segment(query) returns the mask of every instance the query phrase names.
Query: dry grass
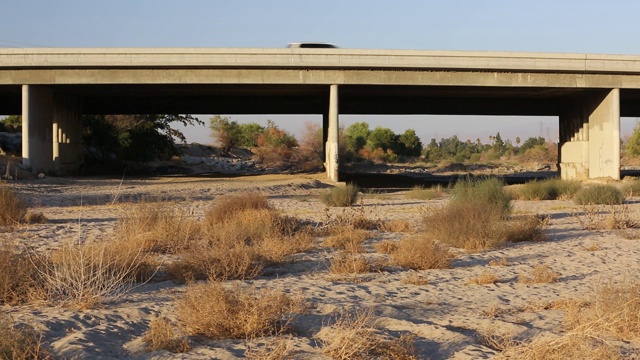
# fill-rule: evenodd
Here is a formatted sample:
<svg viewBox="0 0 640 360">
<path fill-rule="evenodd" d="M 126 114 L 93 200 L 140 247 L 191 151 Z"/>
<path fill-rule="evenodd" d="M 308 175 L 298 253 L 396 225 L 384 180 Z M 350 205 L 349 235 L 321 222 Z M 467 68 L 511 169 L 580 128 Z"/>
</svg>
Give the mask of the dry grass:
<svg viewBox="0 0 640 360">
<path fill-rule="evenodd" d="M 364 252 L 363 242 L 374 235 L 369 231 L 347 227 L 326 238 L 323 242 L 323 246 L 341 250 L 345 250 L 349 252 Z"/>
<path fill-rule="evenodd" d="M 488 207 L 470 202 L 452 202 L 447 205 L 433 210 L 424 218 L 423 222 L 426 229 L 426 234 L 429 238 L 441 241 L 451 246 L 461 248 L 473 252 L 496 248 L 502 245 L 505 240 L 499 227 L 502 217 L 502 209 L 495 207 Z"/>
<path fill-rule="evenodd" d="M 0 184 L 0 226 L 12 226 L 22 223 L 27 212 L 27 207 L 18 197 L 10 186 Z"/>
<path fill-rule="evenodd" d="M 560 274 L 554 271 L 547 265 L 542 264 L 534 266 L 531 272 L 530 276 L 523 273 L 519 274 L 519 282 L 525 284 L 551 283 L 556 282 L 560 275 Z"/>
<path fill-rule="evenodd" d="M 547 240 L 544 231 L 548 226 L 551 217 L 544 217 L 532 215 L 525 215 L 501 222 L 496 230 L 504 240 L 512 243 L 523 242 L 537 242 Z"/>
<path fill-rule="evenodd" d="M 54 359 L 53 355 L 46 349 L 42 340 L 42 336 L 31 327 L 27 325 L 23 326 L 17 326 L 8 316 L 0 314 L 0 359 L 24 360 L 47 359 Z"/>
<path fill-rule="evenodd" d="M 200 284 L 190 285 L 184 294 L 176 303 L 176 312 L 178 317 L 188 333 L 192 335 L 200 335 L 210 338 L 222 339 L 226 338 L 247 339 L 262 336 L 272 335 L 280 333 L 295 314 L 303 311 L 303 300 L 293 298 L 280 291 L 268 289 L 246 289 L 238 286 L 227 289 L 222 284 L 215 282 Z"/>
<path fill-rule="evenodd" d="M 324 224 L 330 233 L 341 230 L 346 227 L 350 227 L 355 229 L 372 230 L 376 230 L 381 228 L 384 222 L 379 219 L 373 219 L 368 215 L 363 202 L 357 207 L 344 208 L 340 214 L 330 214 L 328 207 L 325 211 L 325 215 Z"/>
<path fill-rule="evenodd" d="M 201 225 L 174 204 L 167 202 L 143 202 L 129 210 L 119 218 L 115 228 L 115 238 L 137 243 L 144 251 L 175 254 L 187 248 L 191 243 L 199 238 L 201 234 Z"/>
<path fill-rule="evenodd" d="M 410 236 L 402 239 L 398 244 L 398 249 L 391 254 L 390 262 L 395 265 L 415 270 L 440 269 L 449 268 L 454 256 L 447 247 L 424 236 Z"/>
<path fill-rule="evenodd" d="M 266 344 L 255 345 L 256 341 L 249 341 L 247 344 L 247 350 L 245 353 L 245 358 L 249 360 L 276 360 L 293 359 L 293 347 L 291 337 L 288 336 L 279 335 L 275 337 L 266 338 Z"/>
<path fill-rule="evenodd" d="M 627 204 L 621 205 L 611 205 L 607 206 L 589 205 L 583 205 L 581 213 L 575 212 L 572 214 L 577 220 L 583 229 L 588 230 L 619 230 L 632 229 L 640 227 L 640 222 L 632 218 L 630 214 L 630 210 Z"/>
<path fill-rule="evenodd" d="M 419 286 L 428 285 L 428 279 L 424 276 L 417 272 L 412 272 L 410 273 L 400 281 L 404 284 L 409 284 Z"/>
<path fill-rule="evenodd" d="M 57 250 L 52 253 L 48 261 L 39 262 L 36 266 L 40 268 L 40 275 L 44 278 L 48 298 L 56 303 L 78 309 L 85 309 L 94 307 L 109 299 L 117 299 L 135 287 L 137 281 L 148 281 L 155 270 L 145 253 L 134 244 L 124 241 L 102 241 L 79 244 L 72 241 L 67 241 Z"/>
<path fill-rule="evenodd" d="M 508 260 L 506 257 L 502 257 L 499 259 L 490 260 L 488 264 L 490 266 L 498 267 L 501 266 L 508 266 L 509 264 Z"/>
<path fill-rule="evenodd" d="M 151 322 L 147 331 L 144 335 L 143 340 L 147 345 L 147 351 L 165 350 L 176 353 L 183 353 L 187 352 L 191 349 L 191 345 L 188 340 L 177 337 L 171 324 L 167 319 L 159 317 L 155 317 Z"/>
<path fill-rule="evenodd" d="M 345 186 L 341 186 L 335 187 L 331 189 L 326 193 L 322 195 L 321 199 L 324 204 L 331 207 L 348 207 L 353 205 L 358 199 L 359 189 L 356 185 L 352 184 L 346 184 Z"/>
<path fill-rule="evenodd" d="M 406 195 L 407 199 L 424 200 L 431 200 L 439 198 L 445 196 L 445 190 L 438 184 L 437 186 L 429 188 L 425 188 L 421 186 L 416 186 L 411 189 Z"/>
<path fill-rule="evenodd" d="M 398 248 L 398 244 L 396 241 L 386 240 L 382 240 L 374 245 L 376 252 L 383 254 L 391 254 L 397 250 Z"/>
<path fill-rule="evenodd" d="M 272 209 L 266 197 L 256 192 L 241 192 L 241 193 L 229 195 L 222 197 L 216 201 L 216 204 L 205 213 L 205 223 L 221 223 L 232 217 L 237 213 L 252 209 L 257 210 L 261 209 L 268 210 Z"/>
<path fill-rule="evenodd" d="M 331 326 L 325 327 L 316 335 L 322 344 L 323 352 L 335 359 L 348 360 L 361 360 L 376 359 L 411 360 L 418 359 L 414 346 L 414 337 L 410 335 L 405 335 L 398 338 L 394 338 L 384 334 L 379 329 L 372 311 L 368 309 L 351 313 L 344 313 L 337 316 L 335 323 Z"/>
<path fill-rule="evenodd" d="M 579 205 L 618 205 L 624 203 L 625 196 L 623 192 L 615 186 L 610 184 L 596 184 L 579 189 L 574 196 L 573 201 Z"/>
<path fill-rule="evenodd" d="M 415 231 L 414 227 L 409 221 L 403 220 L 390 220 L 382 222 L 379 226 L 379 230 L 385 232 L 391 232 L 410 233 Z"/>
<path fill-rule="evenodd" d="M 499 277 L 494 273 L 485 270 L 483 273 L 477 276 L 470 279 L 465 283 L 467 284 L 484 285 L 494 284 L 499 281 Z"/>
<path fill-rule="evenodd" d="M 31 258 L 37 255 L 31 254 L 24 250 L 20 249 L 16 246 L 7 242 L 2 242 L 0 252 L 0 304 L 16 305 L 36 300 L 41 300 L 45 298 L 44 283 L 34 262 Z"/>
<path fill-rule="evenodd" d="M 511 345 L 507 342 L 503 345 L 507 348 L 500 354 L 495 358 L 500 359 L 547 360 L 615 360 L 624 358 L 618 349 L 605 341 L 594 337 L 583 334 L 567 334 L 557 337 L 539 336 L 529 343 L 515 343 Z"/>
<path fill-rule="evenodd" d="M 362 255 L 353 252 L 341 251 L 336 254 L 330 261 L 330 271 L 334 274 L 358 274 L 371 272 L 375 270 L 376 268 L 367 258 Z"/>
<path fill-rule="evenodd" d="M 281 264 L 289 261 L 291 255 L 305 251 L 314 246 L 312 232 L 309 228 L 303 227 L 297 219 L 281 215 L 266 202 L 258 201 L 251 202 L 257 195 L 250 193 L 225 198 L 223 203 L 230 204 L 233 211 L 223 214 L 218 204 L 208 212 L 202 226 L 199 239 L 189 242 L 188 247 L 179 254 L 180 259 L 169 265 L 167 271 L 175 279 L 181 282 L 203 279 L 222 280 L 251 278 L 259 275 L 267 264 Z M 237 203 L 233 203 L 232 199 L 237 199 Z"/>
</svg>

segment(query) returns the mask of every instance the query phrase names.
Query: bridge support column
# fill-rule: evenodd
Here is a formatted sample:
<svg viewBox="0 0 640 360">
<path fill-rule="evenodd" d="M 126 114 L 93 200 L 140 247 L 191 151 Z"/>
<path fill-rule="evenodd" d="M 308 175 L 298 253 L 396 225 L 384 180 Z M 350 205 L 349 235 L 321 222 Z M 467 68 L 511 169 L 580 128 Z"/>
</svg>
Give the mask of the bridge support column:
<svg viewBox="0 0 640 360">
<path fill-rule="evenodd" d="M 329 104 L 327 141 L 325 147 L 325 169 L 330 180 L 337 182 L 339 177 L 338 171 L 339 161 L 338 153 L 339 123 L 338 116 L 339 118 L 338 103 L 338 85 L 330 85 Z"/>
<path fill-rule="evenodd" d="M 54 172 L 52 141 L 53 143 L 53 93 L 51 89 L 44 86 L 22 85 L 22 146 L 23 166 L 31 170 L 36 173 L 43 172 Z"/>
<path fill-rule="evenodd" d="M 83 160 L 82 141 L 81 113 L 78 100 L 70 97 L 55 93 L 51 88 L 45 86 L 23 85 L 22 90 L 22 120 L 23 124 L 22 141 L 23 166 L 30 169 L 35 173 L 43 172 L 63 175 L 76 174 Z"/>
<path fill-rule="evenodd" d="M 561 178 L 568 180 L 580 180 L 603 177 L 609 177 L 615 179 L 620 179 L 620 94 L 619 89 L 612 89 L 575 100 L 567 105 L 566 109 L 560 118 L 559 166 Z"/>
<path fill-rule="evenodd" d="M 53 127 L 53 159 L 56 173 L 62 175 L 73 175 L 78 173 L 83 162 L 82 134 L 81 113 L 80 104 L 77 98 L 55 93 L 54 100 Z"/>
</svg>

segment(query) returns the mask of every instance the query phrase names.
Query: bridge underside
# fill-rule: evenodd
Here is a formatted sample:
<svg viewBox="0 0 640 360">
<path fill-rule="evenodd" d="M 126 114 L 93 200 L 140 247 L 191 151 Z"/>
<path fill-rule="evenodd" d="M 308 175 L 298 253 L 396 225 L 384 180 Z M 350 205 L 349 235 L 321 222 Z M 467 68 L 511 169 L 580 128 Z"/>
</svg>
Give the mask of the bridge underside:
<svg viewBox="0 0 640 360">
<path fill-rule="evenodd" d="M 619 179 L 619 116 L 640 116 L 640 89 L 601 89 L 534 87 L 359 85 L 294 85 L 290 84 L 270 85 L 234 84 L 149 84 L 145 85 L 50 85 L 0 86 L 0 114 L 22 114 L 24 123 L 23 144 L 25 164 L 35 171 L 73 173 L 82 163 L 79 123 L 81 114 L 129 114 L 162 113 L 217 114 L 324 114 L 327 145 L 327 168 L 332 179 L 338 180 L 337 167 L 337 136 L 338 114 L 410 114 L 558 116 L 560 120 L 560 168 L 562 177 L 568 179 L 581 179 L 605 176 Z"/>
</svg>

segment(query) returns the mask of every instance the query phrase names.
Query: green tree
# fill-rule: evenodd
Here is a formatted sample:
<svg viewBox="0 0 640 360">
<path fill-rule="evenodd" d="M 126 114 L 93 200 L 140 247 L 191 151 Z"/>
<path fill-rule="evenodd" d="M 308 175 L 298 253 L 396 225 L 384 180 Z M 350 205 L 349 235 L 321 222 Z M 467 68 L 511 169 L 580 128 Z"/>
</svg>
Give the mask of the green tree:
<svg viewBox="0 0 640 360">
<path fill-rule="evenodd" d="M 401 152 L 402 155 L 411 156 L 420 156 L 423 146 L 421 141 L 419 137 L 418 137 L 413 129 L 408 129 L 398 138 L 398 142 L 402 145 L 403 149 Z"/>
<path fill-rule="evenodd" d="M 257 146 L 257 139 L 259 135 L 265 131 L 264 127 L 254 122 L 250 123 L 242 124 L 239 125 L 239 134 L 237 142 L 237 146 L 248 147 L 253 147 Z"/>
<path fill-rule="evenodd" d="M 141 115 L 91 115 L 83 116 L 83 140 L 88 154 L 87 163 L 93 162 L 103 165 L 126 165 L 132 162 L 143 162 L 158 159 L 167 159 L 174 155 L 178 152 L 175 146 L 175 141 L 186 142 L 186 138 L 182 132 L 171 127 L 172 123 L 179 123 L 185 126 L 204 123 L 190 115 L 164 114 L 143 114 Z"/>
<path fill-rule="evenodd" d="M 233 147 L 238 146 L 241 135 L 241 130 L 238 122 L 227 117 L 223 117 L 219 115 L 215 115 L 214 117 L 210 118 L 210 122 L 209 126 L 212 132 L 212 136 L 218 141 L 218 143 L 222 148 L 223 153 L 230 151 Z"/>
<path fill-rule="evenodd" d="M 369 133 L 367 140 L 367 147 L 372 151 L 377 149 L 381 149 L 384 151 L 397 148 L 397 136 L 391 129 L 378 126 L 374 130 Z"/>
<path fill-rule="evenodd" d="M 350 152 L 355 154 L 366 145 L 367 139 L 371 131 L 370 131 L 368 123 L 364 122 L 356 122 L 351 125 L 344 130 L 344 140 L 346 151 Z"/>
<path fill-rule="evenodd" d="M 640 156 L 640 122 L 637 122 L 633 132 L 626 145 L 626 150 L 629 156 Z"/>
<path fill-rule="evenodd" d="M 12 115 L 4 118 L 5 119 L 0 119 L 0 132 L 18 133 L 22 131 L 22 120 L 21 116 L 17 115 Z"/>
</svg>

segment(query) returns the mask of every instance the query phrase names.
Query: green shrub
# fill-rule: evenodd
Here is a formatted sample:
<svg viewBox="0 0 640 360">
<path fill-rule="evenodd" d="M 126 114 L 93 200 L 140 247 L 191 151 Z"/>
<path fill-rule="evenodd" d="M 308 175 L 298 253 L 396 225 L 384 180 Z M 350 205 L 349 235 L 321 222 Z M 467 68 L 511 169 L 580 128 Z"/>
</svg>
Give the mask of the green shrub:
<svg viewBox="0 0 640 360">
<path fill-rule="evenodd" d="M 640 196 L 640 179 L 633 179 L 632 181 L 626 182 L 622 190 L 624 194 L 628 197 L 636 196 Z"/>
<path fill-rule="evenodd" d="M 547 180 L 529 182 L 520 187 L 518 194 L 518 199 L 529 200 L 552 200 L 564 197 L 573 197 L 580 188 L 582 186 L 578 182 L 555 179 L 545 179 Z"/>
<path fill-rule="evenodd" d="M 625 197 L 622 191 L 613 185 L 598 184 L 586 187 L 579 190 L 574 197 L 574 202 L 579 205 L 612 205 L 623 204 Z"/>
<path fill-rule="evenodd" d="M 457 182 L 452 191 L 452 204 L 473 204 L 477 207 L 486 209 L 491 208 L 495 208 L 500 210 L 502 216 L 507 216 L 511 211 L 511 199 L 509 195 L 505 190 L 503 184 L 499 179 L 493 178 L 487 178 L 478 180 L 472 179 L 467 179 Z"/>
<path fill-rule="evenodd" d="M 348 207 L 352 205 L 357 201 L 359 189 L 356 185 L 352 184 L 348 184 L 345 186 L 340 186 L 332 188 L 329 192 L 325 193 L 322 197 L 322 201 L 325 205 L 333 207 Z"/>
</svg>

